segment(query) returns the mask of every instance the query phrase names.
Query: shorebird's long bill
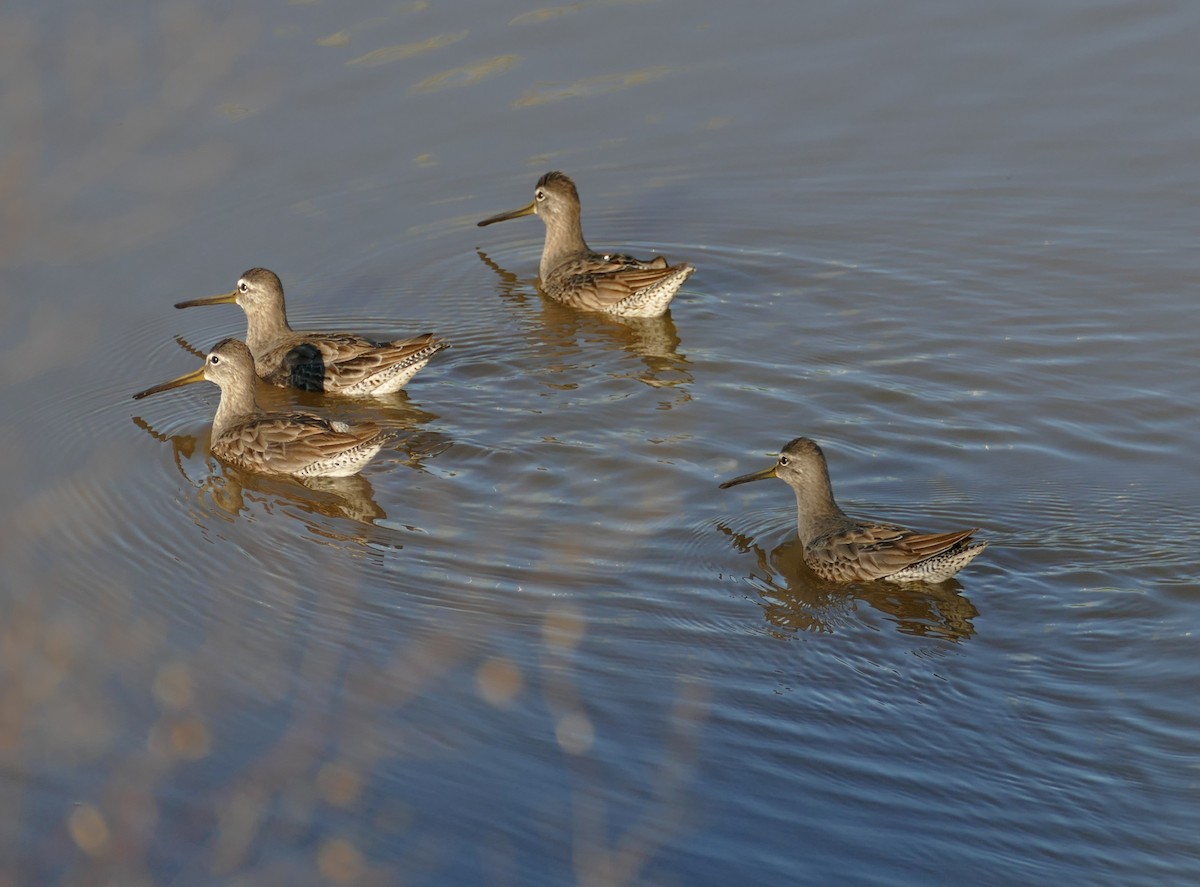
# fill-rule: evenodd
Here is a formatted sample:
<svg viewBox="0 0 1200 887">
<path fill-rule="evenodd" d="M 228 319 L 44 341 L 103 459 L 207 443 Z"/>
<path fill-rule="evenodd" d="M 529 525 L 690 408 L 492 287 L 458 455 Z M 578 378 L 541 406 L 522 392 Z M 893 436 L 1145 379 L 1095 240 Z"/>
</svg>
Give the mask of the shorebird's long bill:
<svg viewBox="0 0 1200 887">
<path fill-rule="evenodd" d="M 152 387 L 133 395 L 133 399 L 141 399 L 158 393 L 185 385 L 205 380 L 205 366 L 201 366 L 199 369 L 166 382 Z"/>
<path fill-rule="evenodd" d="M 719 488 L 723 489 L 745 483 L 777 477 L 776 465 L 773 465 L 768 468 L 759 471 L 734 478 L 719 485 Z"/>
<path fill-rule="evenodd" d="M 534 214 L 536 213 L 536 202 L 532 202 L 525 207 L 493 216 L 477 223 L 477 226 L 486 226 L 498 222 L 512 219 Z"/>
<path fill-rule="evenodd" d="M 236 303 L 237 290 L 210 297 L 180 302 L 175 304 L 174 308 L 181 309 L 190 307 L 232 303 Z"/>
</svg>

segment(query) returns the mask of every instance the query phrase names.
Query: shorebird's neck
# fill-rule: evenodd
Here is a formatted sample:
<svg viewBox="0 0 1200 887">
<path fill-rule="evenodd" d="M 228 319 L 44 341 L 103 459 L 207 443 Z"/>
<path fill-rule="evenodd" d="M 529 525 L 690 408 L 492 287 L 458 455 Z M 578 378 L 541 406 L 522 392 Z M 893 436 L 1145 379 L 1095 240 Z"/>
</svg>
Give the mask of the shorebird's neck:
<svg viewBox="0 0 1200 887">
<path fill-rule="evenodd" d="M 220 401 L 213 420 L 212 439 L 216 440 L 230 427 L 261 412 L 255 396 L 255 379 L 241 379 L 222 385 Z"/>
<path fill-rule="evenodd" d="M 582 234 L 581 216 L 577 213 L 556 217 L 546 227 L 546 236 L 539 269 L 540 276 L 544 281 L 550 272 L 569 258 L 588 253 L 589 249 Z"/>
<path fill-rule="evenodd" d="M 809 479 L 804 487 L 795 489 L 798 513 L 798 535 L 805 544 L 850 520 L 837 504 L 833 496 L 832 489 L 828 476 Z"/>
<path fill-rule="evenodd" d="M 247 332 L 246 343 L 255 359 L 273 348 L 275 344 L 292 333 L 284 308 L 281 304 L 277 309 L 257 311 L 247 314 Z"/>
</svg>

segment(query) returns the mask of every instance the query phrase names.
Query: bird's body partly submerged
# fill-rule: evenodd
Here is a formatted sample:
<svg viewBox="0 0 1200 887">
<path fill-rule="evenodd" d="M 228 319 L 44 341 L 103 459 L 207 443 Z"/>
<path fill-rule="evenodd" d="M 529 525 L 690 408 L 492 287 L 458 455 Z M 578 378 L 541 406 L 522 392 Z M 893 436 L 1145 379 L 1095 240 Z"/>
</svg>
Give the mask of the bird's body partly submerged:
<svg viewBox="0 0 1200 887">
<path fill-rule="evenodd" d="M 357 474 L 392 436 L 371 422 L 352 426 L 307 413 L 266 413 L 255 400 L 255 365 L 250 349 L 238 339 L 225 339 L 213 347 L 201 369 L 135 394 L 136 399 L 194 382 L 207 380 L 219 385 L 222 395 L 212 424 L 211 452 L 225 463 L 253 472 L 308 477 L 316 476 L 337 477 Z"/>
<path fill-rule="evenodd" d="M 277 275 L 267 269 L 255 268 L 242 274 L 233 292 L 207 298 L 176 303 L 176 308 L 236 302 L 247 316 L 247 343 L 253 355 L 257 374 L 272 385 L 347 396 L 384 395 L 398 391 L 448 343 L 431 333 L 383 343 L 347 332 L 312 332 L 292 330 L 286 317 L 283 287 Z"/>
<path fill-rule="evenodd" d="M 497 215 L 479 222 L 479 226 L 536 213 L 546 225 L 546 235 L 539 268 L 541 287 L 548 297 L 573 307 L 625 317 L 657 317 L 666 312 L 671 300 L 696 268 L 686 263 L 670 266 L 662 256 L 646 261 L 615 253 L 599 253 L 590 249 L 583 238 L 581 222 L 581 206 L 575 185 L 566 174 L 555 171 L 544 174 L 536 185 L 534 201 L 521 209 Z"/>
<path fill-rule="evenodd" d="M 897 525 L 854 519 L 845 514 L 834 500 L 825 457 L 819 446 L 808 438 L 795 438 L 784 447 L 776 463 L 769 468 L 722 483 L 721 488 L 773 477 L 781 478 L 795 490 L 798 509 L 798 535 L 804 547 L 804 558 L 810 569 L 821 578 L 834 581 L 942 582 L 949 579 L 983 552 L 988 542 L 972 540 L 976 529 L 936 534 L 921 534 Z"/>
</svg>

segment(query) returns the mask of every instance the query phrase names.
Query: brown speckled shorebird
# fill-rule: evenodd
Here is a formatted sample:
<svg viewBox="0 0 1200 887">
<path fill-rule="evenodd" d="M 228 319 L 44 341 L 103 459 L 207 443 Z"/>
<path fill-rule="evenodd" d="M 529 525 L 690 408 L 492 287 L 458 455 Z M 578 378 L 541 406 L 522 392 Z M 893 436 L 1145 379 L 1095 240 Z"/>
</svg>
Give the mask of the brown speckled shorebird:
<svg viewBox="0 0 1200 887">
<path fill-rule="evenodd" d="M 494 216 L 479 222 L 480 226 L 533 214 L 539 215 L 547 228 L 539 269 L 541 288 L 547 296 L 572 307 L 626 317 L 657 317 L 665 313 L 672 298 L 696 268 L 687 263 L 670 266 L 662 255 L 646 262 L 621 254 L 595 252 L 588 247 L 582 234 L 580 201 L 574 182 L 562 172 L 552 171 L 542 176 L 536 185 L 534 200 L 523 208 Z"/>
<path fill-rule="evenodd" d="M 804 547 L 804 561 L 818 577 L 834 581 L 942 582 L 950 578 L 982 553 L 988 542 L 971 540 L 977 529 L 937 534 L 920 534 L 896 525 L 856 520 L 846 515 L 834 500 L 825 457 L 819 446 L 810 439 L 801 437 L 793 440 L 784 447 L 775 464 L 761 471 L 741 476 L 720 484 L 722 489 L 742 483 L 776 477 L 788 483 L 795 491 L 798 508 L 798 535 Z"/>
<path fill-rule="evenodd" d="M 211 451 L 218 458 L 238 468 L 261 473 L 311 477 L 316 476 L 339 477 L 357 474 L 390 438 L 391 434 L 368 422 L 352 426 L 306 413 L 265 413 L 255 400 L 255 362 L 247 346 L 239 340 L 228 338 L 214 346 L 200 369 L 133 395 L 136 400 L 190 383 L 206 380 L 218 384 L 222 394 L 212 425 Z"/>
<path fill-rule="evenodd" d="M 400 390 L 428 361 L 431 356 L 447 346 L 446 342 L 432 333 L 400 340 L 380 342 L 349 333 L 292 331 L 286 317 L 283 287 L 277 275 L 265 268 L 254 268 L 242 274 L 234 291 L 216 296 L 177 303 L 176 308 L 229 303 L 235 303 L 243 307 L 247 320 L 247 343 L 254 357 L 256 372 L 266 381 L 277 386 L 349 396 L 390 394 Z"/>
</svg>

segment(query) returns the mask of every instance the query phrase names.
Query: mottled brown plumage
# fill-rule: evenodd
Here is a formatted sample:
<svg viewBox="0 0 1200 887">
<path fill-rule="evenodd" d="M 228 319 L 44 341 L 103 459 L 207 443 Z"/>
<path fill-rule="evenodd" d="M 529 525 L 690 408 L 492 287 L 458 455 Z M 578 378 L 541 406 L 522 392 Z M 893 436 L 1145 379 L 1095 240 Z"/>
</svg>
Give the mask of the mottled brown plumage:
<svg viewBox="0 0 1200 887">
<path fill-rule="evenodd" d="M 426 364 L 431 356 L 447 346 L 445 341 L 432 334 L 381 342 L 346 332 L 293 331 L 287 321 L 283 287 L 277 275 L 267 269 L 254 268 L 243 274 L 232 292 L 208 298 L 176 303 L 176 308 L 229 303 L 241 305 L 247 317 L 247 343 L 253 355 L 257 374 L 273 385 L 341 395 L 383 395 L 397 392 Z"/>
<path fill-rule="evenodd" d="M 575 185 L 565 174 L 555 171 L 544 174 L 536 185 L 534 200 L 526 207 L 494 216 L 479 222 L 479 226 L 536 213 L 545 222 L 546 234 L 539 270 L 541 289 L 551 298 L 573 307 L 627 317 L 656 317 L 665 313 L 671 300 L 684 282 L 696 270 L 689 263 L 669 266 L 665 258 L 660 256 L 648 261 L 613 253 L 598 253 L 590 249 L 583 238 L 581 222 L 581 205 Z"/>
<path fill-rule="evenodd" d="M 237 339 L 225 339 L 218 343 L 207 356 L 201 369 L 135 394 L 135 399 L 206 379 L 220 386 L 221 398 L 212 424 L 211 452 L 223 461 L 242 469 L 262 473 L 302 476 L 343 476 L 356 474 L 392 436 L 371 422 L 352 426 L 306 413 L 265 413 L 255 399 L 255 370 L 253 358 L 247 346 Z"/>
<path fill-rule="evenodd" d="M 804 558 L 811 570 L 822 578 L 835 581 L 941 582 L 948 579 L 982 553 L 988 542 L 971 540 L 976 529 L 936 534 L 921 534 L 897 525 L 852 519 L 843 512 L 834 499 L 824 454 L 816 443 L 806 438 L 796 438 L 785 446 L 776 463 L 769 468 L 722 483 L 721 488 L 773 477 L 781 478 L 795 490 L 798 509 L 798 535 L 804 547 Z"/>
</svg>

